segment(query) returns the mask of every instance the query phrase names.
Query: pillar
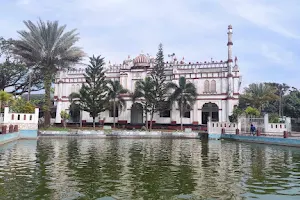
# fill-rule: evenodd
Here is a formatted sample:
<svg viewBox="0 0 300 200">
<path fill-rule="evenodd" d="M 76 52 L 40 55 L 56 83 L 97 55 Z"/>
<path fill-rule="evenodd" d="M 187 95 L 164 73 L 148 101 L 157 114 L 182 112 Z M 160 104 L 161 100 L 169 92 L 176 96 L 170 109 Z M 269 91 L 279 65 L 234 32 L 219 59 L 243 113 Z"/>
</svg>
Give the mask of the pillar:
<svg viewBox="0 0 300 200">
<path fill-rule="evenodd" d="M 5 107 L 4 110 L 3 123 L 6 124 L 4 123 L 9 123 L 9 122 L 11 119 L 9 113 L 9 107 Z"/>
<path fill-rule="evenodd" d="M 55 123 L 61 123 L 61 118 L 60 113 L 62 109 L 62 103 L 61 99 L 58 99 L 57 101 L 56 116 Z"/>
<path fill-rule="evenodd" d="M 35 108 L 34 119 L 34 123 L 37 123 L 38 125 L 39 115 L 39 108 Z"/>
<path fill-rule="evenodd" d="M 266 134 L 269 130 L 268 131 L 269 124 L 269 120 L 267 112 L 264 116 L 264 131 Z"/>
</svg>

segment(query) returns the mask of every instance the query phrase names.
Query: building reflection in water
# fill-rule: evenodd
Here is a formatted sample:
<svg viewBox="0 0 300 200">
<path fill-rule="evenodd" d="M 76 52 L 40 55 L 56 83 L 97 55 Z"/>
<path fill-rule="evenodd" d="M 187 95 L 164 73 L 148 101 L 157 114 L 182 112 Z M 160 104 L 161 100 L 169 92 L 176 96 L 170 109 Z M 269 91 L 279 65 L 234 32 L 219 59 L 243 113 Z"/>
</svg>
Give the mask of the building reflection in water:
<svg viewBox="0 0 300 200">
<path fill-rule="evenodd" d="M 274 197 L 293 198 L 292 194 L 299 194 L 300 186 L 300 153 L 298 149 L 284 147 L 238 143 L 234 142 L 167 139 L 92 139 L 41 139 L 37 141 L 20 141 L 0 147 L 0 191 L 6 199 L 94 199 L 102 197 L 112 197 L 116 199 L 165 199 L 188 198 L 244 199 L 249 197 L 267 199 Z"/>
</svg>

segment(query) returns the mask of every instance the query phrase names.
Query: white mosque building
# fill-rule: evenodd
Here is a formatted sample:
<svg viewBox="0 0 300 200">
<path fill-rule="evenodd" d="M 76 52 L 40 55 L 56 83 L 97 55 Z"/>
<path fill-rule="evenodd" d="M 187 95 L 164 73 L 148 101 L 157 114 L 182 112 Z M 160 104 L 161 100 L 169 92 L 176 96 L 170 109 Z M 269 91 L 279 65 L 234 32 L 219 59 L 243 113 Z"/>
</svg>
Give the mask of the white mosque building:
<svg viewBox="0 0 300 200">
<path fill-rule="evenodd" d="M 196 86 L 198 94 L 197 100 L 191 111 L 184 113 L 183 124 L 188 125 L 195 125 L 206 124 L 209 116 L 215 121 L 223 122 L 227 121 L 232 112 L 234 107 L 238 104 L 238 99 L 241 83 L 241 76 L 239 70 L 237 56 L 233 61 L 232 52 L 232 26 L 228 25 L 228 40 L 227 44 L 228 52 L 228 57 L 222 61 L 196 62 L 197 63 L 186 62 L 183 58 L 181 61 L 176 59 L 175 55 L 171 56 L 171 60 L 165 63 L 165 69 L 166 77 L 168 81 L 178 82 L 179 77 L 185 77 L 188 81 L 193 82 Z M 120 81 L 123 87 L 133 92 L 135 88 L 135 82 L 149 75 L 154 65 L 155 58 L 149 56 L 142 53 L 132 60 L 129 56 L 122 64 L 114 65 L 109 63 L 105 66 L 106 70 L 106 78 Z M 68 111 L 70 104 L 68 97 L 72 92 L 78 92 L 85 80 L 84 75 L 84 69 L 69 71 L 60 71 L 57 75 L 55 81 L 55 89 L 54 98 L 56 106 L 56 123 L 61 123 L 60 111 L 64 110 Z M 125 110 L 118 110 L 116 114 L 116 123 L 126 125 L 137 125 L 145 123 L 145 118 L 143 115 L 143 111 L 139 102 L 133 103 L 129 95 L 125 95 L 124 98 L 127 102 Z M 156 114 L 153 120 L 155 124 L 175 125 L 180 123 L 179 105 L 175 104 L 170 111 Z M 107 110 L 99 115 L 97 121 L 108 124 L 113 123 L 113 111 Z M 87 112 L 83 112 L 82 117 L 83 123 L 88 123 L 93 121 Z"/>
</svg>

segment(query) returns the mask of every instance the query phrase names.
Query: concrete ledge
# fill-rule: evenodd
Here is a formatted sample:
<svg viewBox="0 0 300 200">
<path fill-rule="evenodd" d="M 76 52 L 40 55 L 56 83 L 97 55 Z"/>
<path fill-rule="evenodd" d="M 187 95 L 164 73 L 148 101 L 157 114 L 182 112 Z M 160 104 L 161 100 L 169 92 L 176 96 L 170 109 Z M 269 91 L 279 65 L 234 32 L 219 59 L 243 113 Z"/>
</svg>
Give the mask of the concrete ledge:
<svg viewBox="0 0 300 200">
<path fill-rule="evenodd" d="M 281 145 L 285 146 L 300 147 L 300 139 L 295 139 L 274 137 L 254 136 L 249 136 L 230 134 L 222 134 L 221 137 L 221 139 L 238 141 L 247 142 L 257 143 L 266 144 Z"/>
<path fill-rule="evenodd" d="M 77 137 L 84 138 L 106 138 L 106 135 L 92 134 L 43 134 L 38 136 L 40 137 L 38 138 L 54 138 L 58 139 L 65 138 L 79 138 Z"/>
<path fill-rule="evenodd" d="M 126 131 L 118 130 L 116 131 L 111 131 L 107 132 L 103 131 L 84 131 L 70 132 L 48 131 L 43 131 L 39 132 L 39 138 L 45 137 L 50 138 L 68 138 L 72 137 L 91 138 L 189 138 L 193 139 L 200 138 L 199 133 L 195 132 L 167 132 L 153 131 L 149 132 L 145 131 Z"/>
<path fill-rule="evenodd" d="M 19 130 L 19 135 L 20 139 L 37 139 L 37 135 L 38 131 L 36 130 Z"/>
<path fill-rule="evenodd" d="M 208 134 L 208 139 L 212 139 L 217 140 L 221 139 L 221 134 L 215 134 L 212 133 Z"/>
<path fill-rule="evenodd" d="M 0 145 L 14 141 L 19 139 L 19 133 L 17 132 L 14 133 L 0 134 Z"/>
</svg>

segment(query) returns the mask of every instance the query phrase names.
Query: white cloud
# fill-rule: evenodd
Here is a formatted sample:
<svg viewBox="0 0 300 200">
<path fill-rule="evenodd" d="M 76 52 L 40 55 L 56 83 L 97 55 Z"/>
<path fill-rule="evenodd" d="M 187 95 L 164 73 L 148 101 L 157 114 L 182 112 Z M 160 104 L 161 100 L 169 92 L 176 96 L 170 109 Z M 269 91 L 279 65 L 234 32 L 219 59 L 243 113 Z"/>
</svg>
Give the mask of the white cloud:
<svg viewBox="0 0 300 200">
<path fill-rule="evenodd" d="M 226 1 L 220 0 L 220 4 L 230 13 L 238 16 L 243 18 L 248 21 L 263 28 L 269 29 L 282 35 L 286 37 L 294 38 L 296 39 L 300 39 L 300 32 L 293 29 L 294 24 L 288 23 L 291 19 L 297 18 L 299 19 L 298 11 L 294 10 L 297 6 L 300 10 L 299 1 L 291 1 L 284 3 L 286 4 L 281 4 L 281 2 L 275 0 L 271 2 L 267 1 L 259 0 L 261 1 L 253 0 L 228 0 Z"/>
<path fill-rule="evenodd" d="M 18 15 L 3 15 L 0 24 L 5 24 L 6 29 L 2 31 L 3 36 L 10 37 L 16 35 L 15 31 L 23 29 L 22 20 L 36 20 L 40 17 L 44 20 L 52 20 L 57 19 L 63 24 L 67 24 L 68 29 L 78 28 L 81 38 L 79 43 L 89 55 L 102 55 L 113 62 L 120 63 L 130 54 L 132 58 L 142 51 L 155 55 L 159 41 L 164 44 L 166 55 L 174 52 L 180 60 L 183 56 L 188 61 L 192 62 L 210 60 L 225 60 L 227 56 L 227 25 L 232 23 L 234 32 L 233 39 L 233 54 L 238 56 L 241 71 L 244 75 L 244 81 L 248 83 L 265 79 L 270 79 L 266 70 L 289 70 L 294 75 L 300 72 L 297 68 L 298 59 L 295 50 L 295 41 L 299 40 L 300 30 L 294 25 L 300 22 L 298 14 L 300 7 L 299 1 L 291 0 L 283 2 L 276 0 L 272 1 L 262 0 L 168 0 L 161 1 L 157 0 L 63 0 L 42 1 L 38 0 L 26 1 L 22 5 L 18 4 Z M 19 23 L 15 22 L 19 16 Z"/>
</svg>

